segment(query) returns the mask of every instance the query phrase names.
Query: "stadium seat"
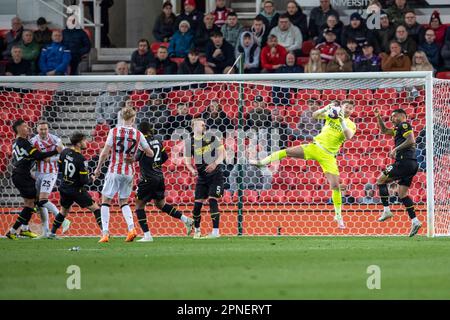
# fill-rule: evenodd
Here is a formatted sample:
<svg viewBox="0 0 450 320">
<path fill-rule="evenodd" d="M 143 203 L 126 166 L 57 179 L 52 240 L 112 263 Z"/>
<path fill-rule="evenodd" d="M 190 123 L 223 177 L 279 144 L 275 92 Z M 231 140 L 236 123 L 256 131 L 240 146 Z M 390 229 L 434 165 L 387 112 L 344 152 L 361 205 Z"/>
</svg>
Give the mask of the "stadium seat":
<svg viewBox="0 0 450 320">
<path fill-rule="evenodd" d="M 302 49 L 301 47 L 302 55 L 305 57 L 309 57 L 310 51 L 315 47 L 315 43 L 314 42 L 310 40 L 307 40 L 302 43 Z"/>
<path fill-rule="evenodd" d="M 450 71 L 442 71 L 444 72 L 439 72 L 436 74 L 436 78 L 445 79 L 450 79 Z"/>
<path fill-rule="evenodd" d="M 169 48 L 169 44 L 170 45 L 168 42 L 153 42 L 152 44 L 151 42 L 150 48 L 154 55 L 156 55 L 157 52 L 160 46 L 166 46 L 164 47 Z"/>
</svg>

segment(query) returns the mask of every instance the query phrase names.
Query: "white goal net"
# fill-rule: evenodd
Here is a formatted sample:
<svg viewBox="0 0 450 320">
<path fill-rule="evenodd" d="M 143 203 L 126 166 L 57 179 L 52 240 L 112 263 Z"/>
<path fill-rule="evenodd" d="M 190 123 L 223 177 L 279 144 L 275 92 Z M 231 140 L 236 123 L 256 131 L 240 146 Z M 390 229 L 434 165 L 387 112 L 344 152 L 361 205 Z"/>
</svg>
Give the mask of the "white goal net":
<svg viewBox="0 0 450 320">
<path fill-rule="evenodd" d="M 429 73 L 411 73 L 270 75 L 163 76 L 53 77 L 0 77 L 0 232 L 5 233 L 21 209 L 22 201 L 11 180 L 11 146 L 15 137 L 10 124 L 21 117 L 33 128 L 39 120 L 46 120 L 50 126 L 50 132 L 61 137 L 66 144 L 72 132 L 80 131 L 89 135 L 90 141 L 85 154 L 90 170 L 94 170 L 109 129 L 116 125 L 118 113 L 123 106 L 131 105 L 137 109 L 137 122 L 149 121 L 169 152 L 169 159 L 164 165 L 166 200 L 191 217 L 194 198 L 195 178 L 188 171 L 183 160 L 183 132 L 189 133 L 191 118 L 204 117 L 207 128 L 221 137 L 226 150 L 224 195 L 219 202 L 222 235 L 403 235 L 408 233 L 410 225 L 408 216 L 398 198 L 398 183 L 389 184 L 390 201 L 395 217 L 383 223 L 377 221 L 382 208 L 375 180 L 392 161 L 387 154 L 393 147 L 393 139 L 380 133 L 373 110 L 379 108 L 386 123 L 390 126 L 389 114 L 399 107 L 406 111 L 416 139 L 419 170 L 413 181 L 409 193 L 415 204 L 417 216 L 425 224 L 419 234 L 450 235 L 450 82 L 432 79 Z M 356 108 L 352 118 L 358 127 L 355 137 L 345 143 L 337 156 L 343 200 L 343 215 L 347 229 L 341 230 L 335 226 L 330 189 L 319 165 L 313 161 L 286 159 L 261 169 L 248 164 L 248 159 L 260 159 L 279 149 L 311 142 L 323 124 L 310 116 L 314 110 L 333 101 L 346 99 L 355 100 Z M 179 236 L 184 234 L 184 225 L 148 204 L 147 210 L 150 229 L 155 236 Z M 68 236 L 98 236 L 98 228 L 91 212 L 75 207 L 69 218 L 72 222 Z M 113 235 L 125 235 L 126 229 L 119 207 L 114 206 L 109 229 Z M 88 188 L 98 203 L 104 175 Z M 208 206 L 204 206 L 202 229 L 211 229 Z M 57 186 L 49 199 L 59 206 Z M 37 215 L 32 221 L 32 228 L 39 228 L 40 223 Z"/>
</svg>

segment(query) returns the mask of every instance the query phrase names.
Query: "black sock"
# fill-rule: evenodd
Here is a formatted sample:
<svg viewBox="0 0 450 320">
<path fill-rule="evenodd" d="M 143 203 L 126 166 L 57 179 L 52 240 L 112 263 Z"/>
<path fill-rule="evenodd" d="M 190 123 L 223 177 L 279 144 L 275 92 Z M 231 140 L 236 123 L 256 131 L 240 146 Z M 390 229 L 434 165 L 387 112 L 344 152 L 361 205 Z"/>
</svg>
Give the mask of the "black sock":
<svg viewBox="0 0 450 320">
<path fill-rule="evenodd" d="M 24 224 L 27 225 L 31 218 L 33 213 L 35 212 L 34 208 L 26 207 L 23 208 L 12 228 L 15 230 L 17 230 L 20 226 Z"/>
<path fill-rule="evenodd" d="M 58 229 L 61 225 L 65 219 L 65 216 L 60 213 L 55 217 L 52 228 L 51 233 L 56 234 L 56 233 Z"/>
<path fill-rule="evenodd" d="M 388 207 L 389 205 L 389 195 L 388 188 L 386 184 L 380 184 L 382 185 L 378 185 L 379 189 L 379 193 L 380 195 L 381 201 L 384 207 Z"/>
<path fill-rule="evenodd" d="M 101 231 L 102 229 L 101 212 L 101 211 L 102 210 L 98 209 L 93 212 L 94 214 L 95 220 L 96 218 L 96 223 L 97 223 Z"/>
<path fill-rule="evenodd" d="M 137 209 L 136 211 L 136 215 L 138 219 L 139 224 L 141 228 L 144 233 L 149 231 L 149 229 L 147 221 L 146 213 L 144 209 Z"/>
<path fill-rule="evenodd" d="M 199 202 L 195 202 L 194 205 L 193 213 L 194 225 L 195 228 L 200 228 L 201 216 L 201 211 L 203 204 L 204 203 Z"/>
<path fill-rule="evenodd" d="M 220 219 L 220 215 L 218 205 L 218 203 L 216 199 L 209 199 L 210 211 L 211 218 L 212 220 L 213 228 L 217 229 L 218 227 L 219 229 Z"/>
<path fill-rule="evenodd" d="M 165 204 L 161 210 L 166 213 L 170 216 L 177 219 L 181 219 L 182 213 L 176 210 L 176 208 L 171 205 L 167 204 Z"/>
<path fill-rule="evenodd" d="M 414 207 L 414 204 L 412 200 L 409 196 L 405 196 L 407 197 L 400 199 L 405 207 L 407 211 L 410 218 L 411 219 L 417 218 L 416 217 L 415 211 Z"/>
</svg>

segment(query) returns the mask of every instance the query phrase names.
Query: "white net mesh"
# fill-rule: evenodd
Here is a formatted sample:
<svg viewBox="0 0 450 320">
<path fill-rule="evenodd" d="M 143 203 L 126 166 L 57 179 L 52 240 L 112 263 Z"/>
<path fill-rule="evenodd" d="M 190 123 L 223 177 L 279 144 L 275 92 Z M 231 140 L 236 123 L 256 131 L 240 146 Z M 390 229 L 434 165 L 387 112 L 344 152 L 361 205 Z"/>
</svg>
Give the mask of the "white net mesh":
<svg viewBox="0 0 450 320">
<path fill-rule="evenodd" d="M 42 82 L 36 83 L 0 81 L 0 172 L 0 232 L 6 231 L 20 209 L 21 199 L 11 180 L 11 147 L 14 136 L 11 127 L 11 122 L 20 117 L 33 124 L 42 118 L 50 123 L 50 132 L 61 137 L 66 144 L 73 131 L 82 131 L 92 137 L 85 155 L 89 162 L 89 169 L 94 170 L 109 128 L 116 124 L 118 112 L 123 105 L 132 104 L 138 111 L 137 123 L 144 120 L 150 121 L 169 152 L 169 160 L 164 164 L 166 200 L 190 217 L 194 198 L 195 181 L 182 161 L 183 143 L 176 133 L 178 128 L 189 130 L 192 117 L 204 117 L 208 129 L 221 132 L 226 150 L 225 177 L 225 194 L 219 202 L 221 214 L 221 234 L 229 235 L 399 235 L 408 233 L 410 225 L 408 217 L 396 194 L 398 185 L 394 183 L 389 188 L 395 219 L 382 223 L 377 222 L 381 207 L 375 181 L 379 174 L 392 160 L 387 156 L 393 145 L 392 137 L 381 135 L 372 111 L 376 107 L 380 108 L 385 121 L 392 110 L 401 107 L 408 113 L 418 145 L 419 170 L 410 189 L 410 195 L 416 204 L 417 216 L 425 223 L 421 233 L 426 235 L 425 100 L 425 77 L 382 79 L 329 79 L 225 81 L 185 81 L 179 80 L 165 81 L 89 82 Z M 343 216 L 346 223 L 346 230 L 336 229 L 331 201 L 331 191 L 318 163 L 311 161 L 287 159 L 263 169 L 248 165 L 247 158 L 262 158 L 271 152 L 284 147 L 309 143 L 320 130 L 323 124 L 311 118 L 311 111 L 332 101 L 352 98 L 356 103 L 356 110 L 352 117 L 357 126 L 357 132 L 354 138 L 344 144 L 337 157 L 343 194 Z M 449 214 L 450 178 L 448 173 L 450 112 L 448 100 L 448 83 L 436 80 L 434 88 L 435 106 L 434 148 L 435 152 L 435 232 L 448 235 L 450 222 Z M 154 235 L 184 235 L 184 227 L 182 223 L 160 212 L 150 204 L 147 208 L 150 229 Z M 97 235 L 99 230 L 91 213 L 74 206 L 71 216 L 72 224 L 68 234 L 74 236 Z M 126 227 L 117 205 L 113 210 L 110 228 L 112 235 L 126 234 Z M 205 232 L 211 229 L 208 206 L 204 206 L 202 228 Z M 91 194 L 98 200 L 103 177 L 90 187 Z M 50 199 L 56 204 L 60 199 L 56 188 Z M 39 219 L 35 217 L 32 224 L 39 226 Z"/>
</svg>

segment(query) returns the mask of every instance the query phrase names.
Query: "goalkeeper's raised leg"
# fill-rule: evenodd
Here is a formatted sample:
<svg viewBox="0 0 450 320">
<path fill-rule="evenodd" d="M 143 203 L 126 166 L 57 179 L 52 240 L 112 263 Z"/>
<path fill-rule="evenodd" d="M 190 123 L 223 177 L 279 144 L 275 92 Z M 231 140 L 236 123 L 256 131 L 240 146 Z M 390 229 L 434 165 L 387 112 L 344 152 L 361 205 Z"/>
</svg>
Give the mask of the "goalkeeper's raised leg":
<svg viewBox="0 0 450 320">
<path fill-rule="evenodd" d="M 329 183 L 332 193 L 332 197 L 335 213 L 335 220 L 338 224 L 339 228 L 343 229 L 345 226 L 342 216 L 342 196 L 339 181 L 339 170 L 337 164 L 336 156 L 341 146 L 346 140 L 350 140 L 356 134 L 356 126 L 354 122 L 349 119 L 354 111 L 354 102 L 349 100 L 345 100 L 341 102 L 340 111 L 335 103 L 326 106 L 314 112 L 313 119 L 324 119 L 325 123 L 320 133 L 315 137 L 312 143 L 285 149 L 278 151 L 259 161 L 250 161 L 250 163 L 259 166 L 265 166 L 275 161 L 279 161 L 287 157 L 291 157 L 308 160 L 316 160 L 320 165 Z"/>
</svg>

